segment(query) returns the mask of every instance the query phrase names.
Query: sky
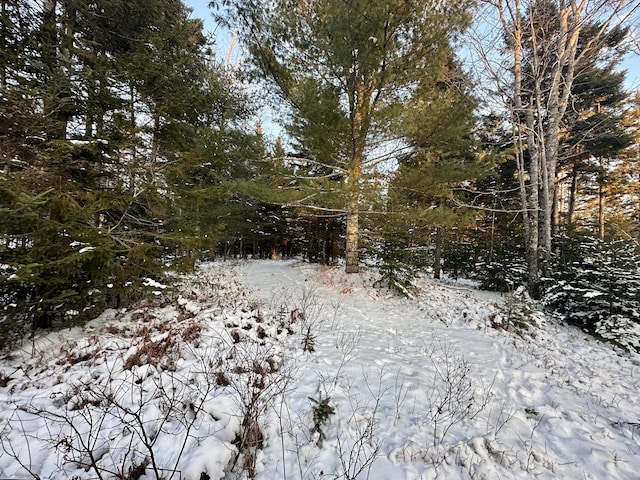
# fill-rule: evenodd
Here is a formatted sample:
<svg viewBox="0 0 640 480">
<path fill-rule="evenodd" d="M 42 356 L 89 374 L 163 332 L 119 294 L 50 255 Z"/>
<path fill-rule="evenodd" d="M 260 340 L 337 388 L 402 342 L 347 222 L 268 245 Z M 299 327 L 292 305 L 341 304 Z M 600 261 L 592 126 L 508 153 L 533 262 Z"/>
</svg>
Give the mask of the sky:
<svg viewBox="0 0 640 480">
<path fill-rule="evenodd" d="M 238 62 L 242 55 L 241 47 L 236 44 L 230 49 L 232 41 L 232 35 L 230 31 L 219 25 L 213 19 L 212 10 L 208 7 L 210 0 L 184 0 L 185 4 L 193 9 L 192 17 L 203 19 L 205 31 L 215 36 L 215 52 L 217 60 L 225 60 L 229 55 L 233 62 Z M 261 109 L 258 117 L 265 133 L 265 140 L 270 144 L 274 144 L 278 137 L 285 142 L 285 148 L 290 148 L 288 137 L 281 122 L 277 118 L 278 114 L 270 106 L 265 106 Z M 640 47 L 637 38 L 640 33 L 636 31 L 632 31 L 636 43 L 635 53 L 629 54 L 620 65 L 620 69 L 627 70 L 626 86 L 629 92 L 640 92 Z M 257 97 L 268 101 L 263 93 L 259 93 Z"/>
<path fill-rule="evenodd" d="M 192 17 L 204 20 L 205 32 L 215 34 L 216 50 L 216 54 L 218 58 L 223 59 L 227 56 L 232 35 L 227 29 L 216 24 L 212 16 L 212 10 L 208 7 L 209 3 L 209 0 L 184 0 L 185 4 L 193 9 Z"/>
<path fill-rule="evenodd" d="M 216 25 L 212 17 L 211 11 L 208 6 L 210 0 L 184 0 L 185 4 L 193 9 L 193 17 L 204 20 L 205 29 L 210 32 L 215 33 L 216 39 L 216 53 L 220 59 L 225 58 L 229 51 L 229 47 L 231 34 L 228 30 Z M 640 55 L 637 53 L 630 53 L 624 60 L 621 65 L 621 69 L 627 70 L 627 88 L 631 91 L 635 90 L 640 92 Z"/>
</svg>

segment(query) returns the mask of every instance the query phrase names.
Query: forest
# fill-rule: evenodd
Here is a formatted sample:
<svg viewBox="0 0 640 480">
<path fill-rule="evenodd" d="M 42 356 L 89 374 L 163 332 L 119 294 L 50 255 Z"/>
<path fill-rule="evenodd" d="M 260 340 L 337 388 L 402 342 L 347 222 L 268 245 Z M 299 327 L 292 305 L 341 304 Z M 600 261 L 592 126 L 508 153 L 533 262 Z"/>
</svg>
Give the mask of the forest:
<svg viewBox="0 0 640 480">
<path fill-rule="evenodd" d="M 638 53 L 638 1 L 561 0 L 215 0 L 208 5 L 217 25 L 237 37 L 239 53 L 223 58 L 216 54 L 216 38 L 181 0 L 0 0 L 0 342 L 6 346 L 36 329 L 80 325 L 108 309 L 130 306 L 204 261 L 238 258 L 301 258 L 308 262 L 342 266 L 348 275 L 373 266 L 381 273 L 380 285 L 410 296 L 417 275 L 476 280 L 482 289 L 514 292 L 522 286 L 549 311 L 590 333 L 625 348 L 640 349 L 640 287 L 640 92 L 629 84 L 621 64 L 628 54 Z"/>
</svg>

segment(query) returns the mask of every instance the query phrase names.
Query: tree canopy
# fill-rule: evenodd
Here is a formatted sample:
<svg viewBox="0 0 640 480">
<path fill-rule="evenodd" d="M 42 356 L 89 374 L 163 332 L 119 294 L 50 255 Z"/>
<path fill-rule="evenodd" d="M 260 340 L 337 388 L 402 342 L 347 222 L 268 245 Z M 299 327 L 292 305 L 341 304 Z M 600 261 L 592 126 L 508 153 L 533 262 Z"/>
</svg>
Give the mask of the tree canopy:
<svg viewBox="0 0 640 480">
<path fill-rule="evenodd" d="M 250 54 L 256 74 L 269 80 L 269 84 L 292 110 L 289 131 L 306 159 L 326 168 L 327 175 L 343 177 L 341 207 L 332 209 L 344 213 L 346 220 L 346 271 L 357 272 L 359 263 L 358 248 L 363 189 L 372 183 L 367 179 L 384 162 L 390 159 L 389 149 L 403 148 L 403 132 L 397 128 L 405 103 L 420 93 L 419 85 L 424 77 L 437 77 L 449 58 L 451 41 L 469 23 L 471 2 L 464 0 L 447 1 L 425 0 L 412 2 L 387 0 L 365 1 L 361 0 L 289 1 L 276 1 L 268 8 L 260 1 L 212 2 L 220 11 L 220 17 L 239 30 Z M 322 207 L 306 202 L 307 206 Z"/>
</svg>

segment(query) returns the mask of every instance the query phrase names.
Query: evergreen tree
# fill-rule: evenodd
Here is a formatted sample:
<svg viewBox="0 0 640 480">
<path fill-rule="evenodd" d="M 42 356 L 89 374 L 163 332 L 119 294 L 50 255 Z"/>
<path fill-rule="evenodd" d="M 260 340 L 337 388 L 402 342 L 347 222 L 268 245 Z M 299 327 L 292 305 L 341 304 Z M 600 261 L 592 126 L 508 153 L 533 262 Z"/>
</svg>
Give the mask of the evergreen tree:
<svg viewBox="0 0 640 480">
<path fill-rule="evenodd" d="M 160 280 L 166 264 L 188 257 L 188 265 L 205 248 L 211 250 L 221 222 L 213 217 L 190 215 L 193 204 L 201 206 L 200 212 L 224 196 L 219 178 L 208 182 L 209 170 L 225 169 L 224 161 L 233 163 L 233 149 L 245 142 L 239 123 L 247 112 L 242 97 L 231 92 L 231 81 L 211 60 L 201 23 L 190 19 L 188 9 L 178 0 L 149 0 L 141 2 L 102 0 L 93 2 L 44 0 L 41 10 L 33 10 L 32 2 L 3 3 L 2 44 L 12 48 L 1 56 L 0 117 L 8 122 L 0 122 L 2 172 L 0 176 L 0 295 L 3 300 L 2 329 L 9 337 L 27 327 L 69 324 L 91 318 L 107 307 L 123 305 L 145 294 L 146 278 Z"/>
<path fill-rule="evenodd" d="M 548 285 L 544 297 L 544 303 L 555 312 L 561 314 L 567 322 L 574 324 L 596 336 L 631 350 L 640 350 L 640 259 L 637 246 L 624 240 L 604 241 L 597 238 L 577 235 L 564 238 L 562 249 L 564 254 L 557 263 L 553 277 L 547 280 Z"/>
<path fill-rule="evenodd" d="M 567 173 L 566 177 L 569 183 L 566 219 L 568 224 L 572 226 L 579 194 L 578 189 L 581 185 L 583 195 L 592 191 L 597 203 L 597 233 L 603 239 L 605 234 L 605 200 L 608 185 L 613 185 L 616 176 L 612 174 L 620 155 L 631 143 L 632 139 L 624 124 L 624 108 L 628 95 L 624 90 L 625 72 L 615 71 L 624 53 L 622 45 L 628 30 L 619 28 L 608 32 L 602 39 L 598 48 L 590 50 L 580 61 L 580 73 L 573 87 L 574 106 L 565 119 L 567 133 L 562 140 L 561 146 L 562 156 L 559 168 Z M 585 33 L 586 41 L 597 34 L 598 25 L 593 25 Z M 555 204 L 556 220 L 556 230 L 561 217 L 560 206 L 557 200 Z"/>
<path fill-rule="evenodd" d="M 257 71 L 271 80 L 270 84 L 292 109 L 291 135 L 299 142 L 300 152 L 316 166 L 321 187 L 340 188 L 338 204 L 332 204 L 336 195 L 301 195 L 305 205 L 340 212 L 346 217 L 346 272 L 357 272 L 359 267 L 358 247 L 364 188 L 373 184 L 368 178 L 383 159 L 379 156 L 401 132 L 390 137 L 395 122 L 401 115 L 405 104 L 421 78 L 433 75 L 445 61 L 450 38 L 468 23 L 470 2 L 464 0 L 445 2 L 423 0 L 415 2 L 388 0 L 362 1 L 325 0 L 321 1 L 278 1 L 268 8 L 260 1 L 232 1 L 219 3 L 231 7 L 221 15 L 241 31 Z"/>
<path fill-rule="evenodd" d="M 396 285 L 406 283 L 418 266 L 426 261 L 426 249 L 432 244 L 431 254 L 434 276 L 439 279 L 443 258 L 443 247 L 447 230 L 472 223 L 474 218 L 470 211 L 464 207 L 466 193 L 471 192 L 474 181 L 482 172 L 475 150 L 476 142 L 472 135 L 475 124 L 474 110 L 476 106 L 466 79 L 452 59 L 436 77 L 422 80 L 415 92 L 415 101 L 410 102 L 403 126 L 410 152 L 400 159 L 400 164 L 389 186 L 389 208 L 393 213 L 383 225 L 383 249 L 380 254 L 382 265 L 392 261 L 399 268 L 404 263 L 404 281 L 394 277 L 393 268 L 387 268 L 390 282 Z"/>
</svg>

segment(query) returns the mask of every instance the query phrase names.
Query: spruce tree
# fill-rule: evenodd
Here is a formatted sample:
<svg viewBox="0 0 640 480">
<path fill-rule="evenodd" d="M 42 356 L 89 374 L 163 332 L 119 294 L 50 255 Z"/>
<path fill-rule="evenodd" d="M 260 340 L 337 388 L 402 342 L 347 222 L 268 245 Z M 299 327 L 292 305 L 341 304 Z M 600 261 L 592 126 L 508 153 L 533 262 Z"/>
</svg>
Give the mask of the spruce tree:
<svg viewBox="0 0 640 480">
<path fill-rule="evenodd" d="M 474 114 L 476 103 L 470 92 L 470 85 L 451 55 L 449 62 L 444 66 L 436 77 L 423 79 L 416 90 L 414 100 L 409 103 L 402 127 L 411 150 L 401 158 L 398 169 L 393 175 L 389 186 L 388 207 L 392 213 L 386 222 L 382 222 L 383 249 L 380 253 L 381 263 L 394 262 L 401 276 L 396 275 L 391 268 L 387 268 L 390 283 L 395 285 L 407 283 L 420 266 L 424 266 L 430 257 L 434 276 L 439 279 L 443 260 L 443 250 L 447 230 L 454 228 L 458 229 L 473 222 L 474 217 L 465 206 L 467 193 L 471 191 L 476 180 L 483 172 L 479 156 L 475 154 L 476 142 L 472 134 L 476 121 Z"/>
<path fill-rule="evenodd" d="M 0 153 L 3 169 L 0 178 L 0 294 L 3 299 L 2 328 L 9 337 L 29 326 L 65 325 L 89 319 L 108 307 L 124 305 L 146 294 L 146 278 L 161 280 L 166 265 L 201 256 L 193 250 L 212 249 L 220 223 L 219 219 L 179 217 L 178 213 L 189 211 L 198 198 L 203 198 L 202 211 L 223 196 L 218 179 L 208 185 L 196 177 L 209 175 L 206 171 L 226 168 L 217 158 L 229 159 L 232 146 L 246 143 L 238 119 L 246 113 L 242 98 L 233 96 L 231 82 L 211 59 L 200 21 L 191 20 L 187 8 L 178 0 L 149 0 L 141 2 L 102 0 L 94 2 L 45 0 L 42 9 L 33 10 L 31 1 L 3 6 L 2 44 L 11 48 L 1 54 L 0 109 Z M 203 183 L 205 193 L 194 186 Z"/>
</svg>

